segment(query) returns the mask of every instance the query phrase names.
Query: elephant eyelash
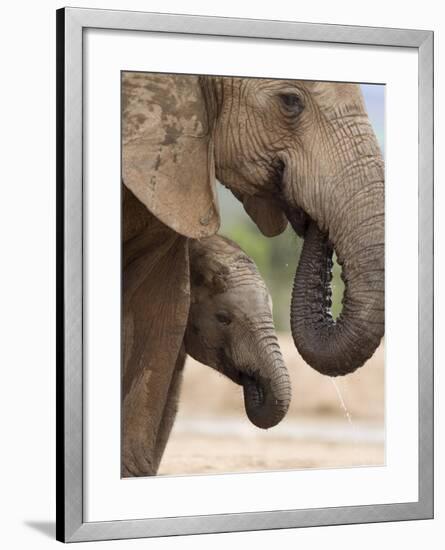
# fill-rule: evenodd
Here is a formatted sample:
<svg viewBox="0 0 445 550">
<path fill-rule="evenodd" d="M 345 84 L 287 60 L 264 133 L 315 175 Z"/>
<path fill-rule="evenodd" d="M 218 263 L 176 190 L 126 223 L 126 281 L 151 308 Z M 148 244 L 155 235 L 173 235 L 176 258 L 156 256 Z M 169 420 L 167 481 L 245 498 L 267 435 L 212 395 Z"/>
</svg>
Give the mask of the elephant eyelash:
<svg viewBox="0 0 445 550">
<path fill-rule="evenodd" d="M 230 325 L 232 321 L 231 318 L 227 315 L 223 313 L 217 313 L 216 315 L 215 313 L 215 318 L 222 324 L 226 325 Z"/>
<path fill-rule="evenodd" d="M 304 105 L 302 100 L 300 96 L 296 94 L 292 93 L 283 93 L 278 95 L 281 102 L 284 106 L 288 112 L 289 112 L 294 116 L 298 116 L 304 109 Z"/>
</svg>

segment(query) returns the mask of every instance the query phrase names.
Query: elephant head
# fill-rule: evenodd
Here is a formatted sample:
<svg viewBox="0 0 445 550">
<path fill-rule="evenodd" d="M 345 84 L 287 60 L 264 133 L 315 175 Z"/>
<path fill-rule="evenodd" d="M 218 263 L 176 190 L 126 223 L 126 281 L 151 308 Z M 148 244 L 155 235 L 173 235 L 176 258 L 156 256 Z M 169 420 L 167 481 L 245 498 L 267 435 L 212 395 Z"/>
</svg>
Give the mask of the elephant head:
<svg viewBox="0 0 445 550">
<path fill-rule="evenodd" d="M 281 354 L 273 324 L 269 293 L 254 263 L 234 242 L 217 235 L 199 240 L 190 241 L 191 302 L 184 343 L 186 352 L 197 360 L 215 369 L 243 387 L 246 414 L 253 424 L 264 429 L 274 426 L 280 422 L 287 412 L 291 396 L 290 379 Z"/>
<path fill-rule="evenodd" d="M 203 77 L 125 73 L 123 79 L 123 176 L 125 183 L 155 216 L 173 230 L 186 237 L 199 238 L 214 234 L 219 226 L 218 209 L 215 191 L 215 177 L 233 192 L 264 235 L 273 236 L 283 231 L 288 222 L 305 241 L 292 291 L 291 328 L 295 343 L 304 359 L 319 372 L 332 376 L 346 374 L 361 366 L 372 355 L 384 334 L 384 168 L 381 153 L 367 115 L 359 85 L 341 83 L 221 77 Z M 330 314 L 330 286 L 332 258 L 334 250 L 341 266 L 345 289 L 341 315 L 335 321 Z"/>
</svg>

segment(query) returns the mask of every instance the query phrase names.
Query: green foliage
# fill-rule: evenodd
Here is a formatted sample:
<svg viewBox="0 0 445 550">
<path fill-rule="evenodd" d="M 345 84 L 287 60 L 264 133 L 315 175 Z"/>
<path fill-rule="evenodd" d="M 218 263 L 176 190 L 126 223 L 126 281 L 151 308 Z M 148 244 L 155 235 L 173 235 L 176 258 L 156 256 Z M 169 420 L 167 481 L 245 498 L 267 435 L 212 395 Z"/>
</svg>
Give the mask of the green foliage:
<svg viewBox="0 0 445 550">
<path fill-rule="evenodd" d="M 332 312 L 334 319 L 337 319 L 341 312 L 342 308 L 342 300 L 345 286 L 343 281 L 341 277 L 341 268 L 337 261 L 335 253 L 334 256 L 334 264 L 332 274 L 333 275 L 332 280 Z"/>
</svg>

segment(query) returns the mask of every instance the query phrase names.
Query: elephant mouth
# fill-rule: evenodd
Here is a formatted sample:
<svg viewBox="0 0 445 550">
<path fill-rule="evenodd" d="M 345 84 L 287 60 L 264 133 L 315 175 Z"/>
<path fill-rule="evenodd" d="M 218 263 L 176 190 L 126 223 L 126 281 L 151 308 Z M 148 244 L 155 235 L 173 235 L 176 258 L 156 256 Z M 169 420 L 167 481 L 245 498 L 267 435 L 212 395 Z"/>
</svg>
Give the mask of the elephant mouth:
<svg viewBox="0 0 445 550">
<path fill-rule="evenodd" d="M 284 176 L 286 164 L 281 158 L 277 158 L 270 177 L 271 187 L 279 190 L 278 199 L 281 208 L 291 226 L 298 236 L 304 238 L 308 228 L 312 220 L 310 216 L 306 213 L 304 209 L 297 205 L 289 203 L 282 194 L 282 191 L 284 187 Z"/>
<path fill-rule="evenodd" d="M 249 403 L 249 406 L 256 408 L 260 408 L 264 406 L 266 402 L 267 398 L 267 391 L 265 387 L 265 383 L 260 379 L 244 373 L 240 376 L 242 388 L 243 386 L 244 397 L 246 404 Z"/>
<path fill-rule="evenodd" d="M 304 238 L 310 225 L 312 220 L 308 214 L 301 208 L 297 207 L 298 208 L 294 208 L 286 213 L 287 218 L 293 229 L 300 237 Z"/>
<path fill-rule="evenodd" d="M 243 386 L 243 378 L 245 375 L 243 371 L 235 366 L 225 352 L 224 348 L 220 348 L 218 352 L 218 356 L 220 368 L 217 369 L 219 372 L 228 378 L 233 382 L 238 385 Z"/>
</svg>

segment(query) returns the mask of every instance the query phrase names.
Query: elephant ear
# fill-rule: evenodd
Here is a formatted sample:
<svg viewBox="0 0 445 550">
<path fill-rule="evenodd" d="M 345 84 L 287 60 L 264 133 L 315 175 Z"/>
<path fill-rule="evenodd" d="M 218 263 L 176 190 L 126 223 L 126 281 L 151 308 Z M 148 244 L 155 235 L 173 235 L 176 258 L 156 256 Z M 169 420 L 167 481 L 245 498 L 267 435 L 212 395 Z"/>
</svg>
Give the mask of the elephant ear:
<svg viewBox="0 0 445 550">
<path fill-rule="evenodd" d="M 177 233 L 190 238 L 199 238 L 213 234 L 219 229 L 219 215 L 215 184 L 213 145 L 204 99 L 196 76 L 183 76 L 130 72 L 124 72 L 122 79 L 122 124 L 123 182 L 155 217 Z"/>
<path fill-rule="evenodd" d="M 273 237 L 279 235 L 286 229 L 288 221 L 282 210 L 272 197 L 254 196 L 247 196 L 243 199 L 243 203 L 245 210 L 258 227 L 263 234 L 268 237 Z"/>
</svg>

